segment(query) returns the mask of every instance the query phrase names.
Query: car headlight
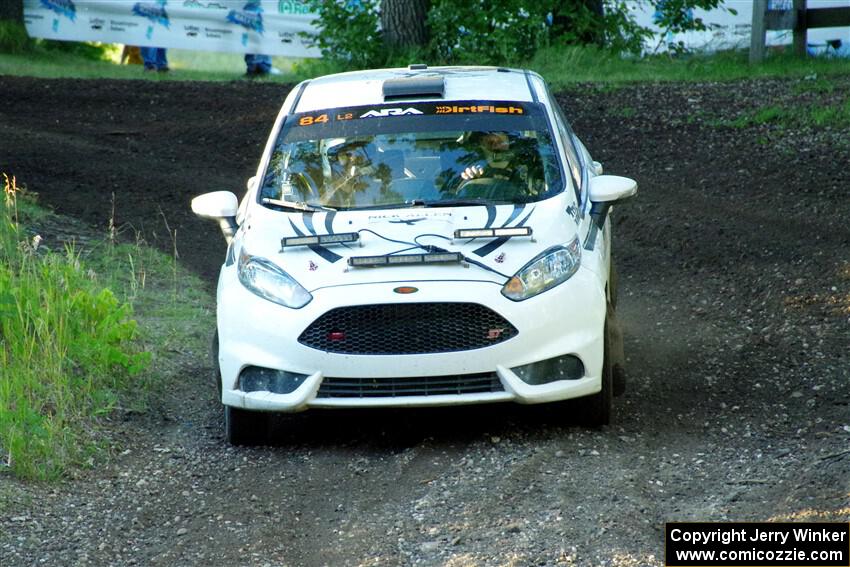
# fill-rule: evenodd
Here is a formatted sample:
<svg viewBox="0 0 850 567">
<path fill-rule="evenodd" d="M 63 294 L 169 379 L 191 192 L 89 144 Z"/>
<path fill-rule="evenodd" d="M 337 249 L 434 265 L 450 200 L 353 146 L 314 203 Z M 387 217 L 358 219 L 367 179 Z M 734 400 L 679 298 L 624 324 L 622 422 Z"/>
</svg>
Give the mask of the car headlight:
<svg viewBox="0 0 850 567">
<path fill-rule="evenodd" d="M 247 254 L 243 248 L 240 253 L 238 268 L 238 279 L 248 290 L 261 297 L 277 304 L 296 309 L 301 308 L 312 300 L 312 295 L 287 273 L 279 267 L 267 259 Z"/>
<path fill-rule="evenodd" d="M 548 290 L 564 282 L 574 275 L 580 266 L 581 256 L 581 247 L 577 237 L 572 242 L 565 246 L 558 246 L 547 249 L 519 270 L 502 288 L 502 295 L 514 301 L 522 301 Z"/>
</svg>

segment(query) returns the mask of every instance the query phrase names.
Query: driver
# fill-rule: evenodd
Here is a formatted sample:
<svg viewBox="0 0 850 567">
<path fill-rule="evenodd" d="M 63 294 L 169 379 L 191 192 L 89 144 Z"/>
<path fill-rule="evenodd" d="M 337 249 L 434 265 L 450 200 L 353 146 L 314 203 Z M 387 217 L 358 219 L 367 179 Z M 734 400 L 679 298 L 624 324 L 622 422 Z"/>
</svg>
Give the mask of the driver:
<svg viewBox="0 0 850 567">
<path fill-rule="evenodd" d="M 330 189 L 325 191 L 323 200 L 325 204 L 343 206 L 353 206 L 357 192 L 365 191 L 371 184 L 372 178 L 376 170 L 368 154 L 366 144 L 346 144 L 337 149 L 335 156 L 335 161 L 332 165 L 332 178 L 329 184 Z"/>
<path fill-rule="evenodd" d="M 512 177 L 514 168 L 513 163 L 514 154 L 511 150 L 510 139 L 506 132 L 488 132 L 480 135 L 478 139 L 480 151 L 486 162 L 468 166 L 460 175 L 463 180 L 468 180 L 485 177 L 508 179 Z"/>
</svg>

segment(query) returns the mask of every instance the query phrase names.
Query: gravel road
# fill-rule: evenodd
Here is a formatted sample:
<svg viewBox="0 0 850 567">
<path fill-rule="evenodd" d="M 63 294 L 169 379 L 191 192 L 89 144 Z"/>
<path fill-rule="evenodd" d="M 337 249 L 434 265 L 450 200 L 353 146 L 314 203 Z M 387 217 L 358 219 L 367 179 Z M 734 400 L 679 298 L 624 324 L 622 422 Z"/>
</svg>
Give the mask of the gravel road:
<svg viewBox="0 0 850 567">
<path fill-rule="evenodd" d="M 181 377 L 148 415 L 122 415 L 113 428 L 120 449 L 108 464 L 54 484 L 25 483 L 0 473 L 0 566 L 145 565 L 395 566 L 662 565 L 665 521 L 850 520 L 850 136 L 846 128 L 766 124 L 735 127 L 729 123 L 763 105 L 783 105 L 803 113 L 809 104 L 846 100 L 850 79 L 842 78 L 830 90 L 805 80 L 643 85 L 619 89 L 575 88 L 558 96 L 577 131 L 608 172 L 637 178 L 640 198 L 615 212 L 615 253 L 620 275 L 620 314 L 625 332 L 629 379 L 627 394 L 615 400 L 614 423 L 597 431 L 572 425 L 569 416 L 537 407 L 496 406 L 432 411 L 315 412 L 279 422 L 275 446 L 233 449 L 224 443 L 220 410 L 209 385 L 209 361 L 201 356 L 187 356 Z M 110 193 L 115 192 L 117 223 L 130 223 L 168 250 L 160 210 L 179 233 L 181 260 L 212 281 L 224 251 L 214 227 L 191 217 L 189 197 L 214 189 L 240 190 L 254 168 L 272 120 L 288 89 L 277 84 L 46 80 L 0 77 L 0 169 L 26 183 L 59 212 L 103 228 L 110 214 Z"/>
</svg>

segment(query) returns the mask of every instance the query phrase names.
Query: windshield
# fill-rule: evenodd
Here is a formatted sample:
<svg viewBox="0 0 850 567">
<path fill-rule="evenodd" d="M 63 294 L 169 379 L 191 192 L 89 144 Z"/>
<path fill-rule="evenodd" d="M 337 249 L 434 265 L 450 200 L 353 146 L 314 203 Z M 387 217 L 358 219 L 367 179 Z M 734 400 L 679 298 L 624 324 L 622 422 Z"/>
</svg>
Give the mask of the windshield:
<svg viewBox="0 0 850 567">
<path fill-rule="evenodd" d="M 343 108 L 288 116 L 276 142 L 261 188 L 260 200 L 268 206 L 296 203 L 337 209 L 388 208 L 452 201 L 522 203 L 550 197 L 564 188 L 555 148 L 542 105 L 528 103 L 476 102 L 469 103 L 402 103 L 369 107 Z"/>
</svg>

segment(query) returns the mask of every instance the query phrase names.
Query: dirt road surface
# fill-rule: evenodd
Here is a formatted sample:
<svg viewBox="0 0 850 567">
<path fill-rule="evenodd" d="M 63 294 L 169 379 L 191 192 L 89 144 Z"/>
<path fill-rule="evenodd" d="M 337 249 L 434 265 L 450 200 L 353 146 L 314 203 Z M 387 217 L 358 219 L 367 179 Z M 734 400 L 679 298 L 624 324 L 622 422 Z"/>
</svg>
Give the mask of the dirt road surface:
<svg viewBox="0 0 850 567">
<path fill-rule="evenodd" d="M 804 80 L 572 89 L 559 97 L 577 132 L 607 171 L 637 178 L 641 196 L 615 213 L 615 254 L 621 276 L 620 312 L 625 331 L 630 382 L 625 396 L 616 399 L 614 424 L 599 430 L 584 429 L 537 407 L 495 406 L 447 411 L 314 413 L 281 423 L 275 447 L 233 448 L 224 443 L 220 411 L 209 386 L 209 360 L 197 357 L 148 416 L 130 416 L 115 429 L 123 450 L 107 465 L 54 485 L 29 484 L 0 474 L 0 565 L 285 565 L 289 566 L 394 565 L 662 565 L 664 521 L 850 520 L 850 137 L 846 129 L 825 127 L 731 126 L 729 122 L 764 105 L 802 109 L 847 95 L 850 80 L 841 79 L 833 90 L 812 88 Z M 164 219 L 177 234 L 180 259 L 212 282 L 225 249 L 214 225 L 196 220 L 189 211 L 190 197 L 213 189 L 242 192 L 287 89 L 279 85 L 49 80 L 0 77 L 0 170 L 16 176 L 56 210 L 105 230 L 114 202 L 115 222 L 142 231 L 149 241 L 171 250 Z"/>
</svg>

